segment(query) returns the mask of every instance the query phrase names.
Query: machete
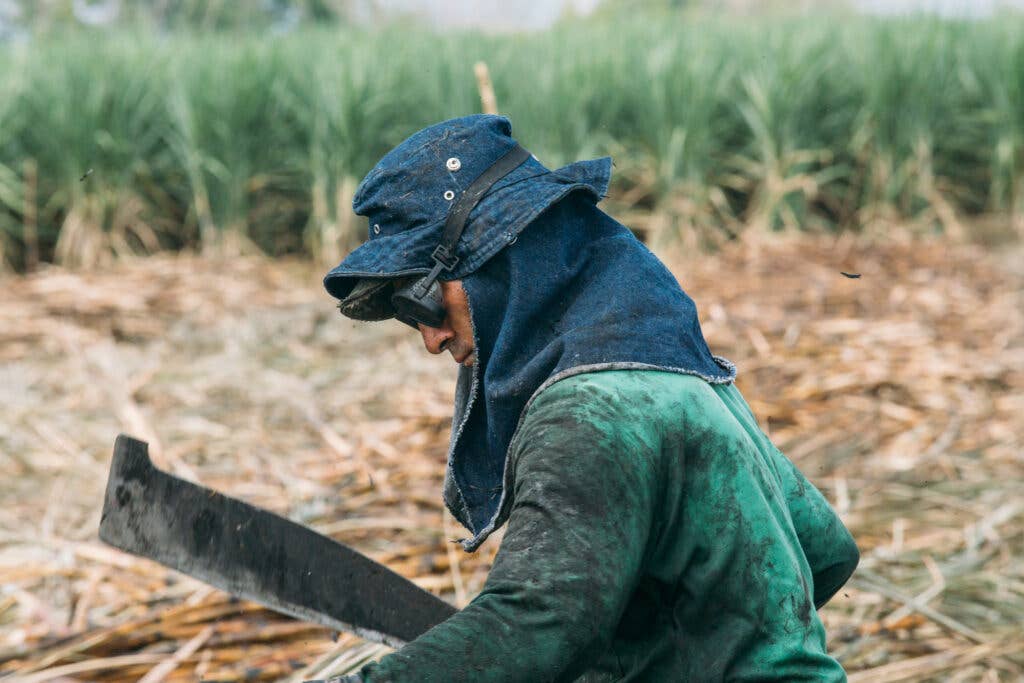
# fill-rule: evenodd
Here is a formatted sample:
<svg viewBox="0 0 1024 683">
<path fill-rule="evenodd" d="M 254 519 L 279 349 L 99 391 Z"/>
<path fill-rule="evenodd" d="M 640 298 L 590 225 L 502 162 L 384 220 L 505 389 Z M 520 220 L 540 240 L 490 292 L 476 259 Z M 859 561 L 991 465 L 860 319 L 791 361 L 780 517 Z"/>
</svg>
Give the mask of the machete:
<svg viewBox="0 0 1024 683">
<path fill-rule="evenodd" d="M 153 560 L 226 591 L 291 616 L 339 630 L 350 631 L 366 639 L 399 647 L 455 613 L 457 609 L 364 555 L 309 528 L 268 511 L 162 472 L 151 464 L 146 443 L 122 434 L 116 438 L 99 531 L 100 539 L 115 547 Z"/>
</svg>

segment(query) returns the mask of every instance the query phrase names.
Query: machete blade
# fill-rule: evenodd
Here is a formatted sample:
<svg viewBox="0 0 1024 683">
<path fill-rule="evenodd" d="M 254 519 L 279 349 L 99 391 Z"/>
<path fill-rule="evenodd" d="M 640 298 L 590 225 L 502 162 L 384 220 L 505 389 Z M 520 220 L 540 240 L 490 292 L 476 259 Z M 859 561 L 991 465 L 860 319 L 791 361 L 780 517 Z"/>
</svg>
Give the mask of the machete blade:
<svg viewBox="0 0 1024 683">
<path fill-rule="evenodd" d="M 288 519 L 163 472 L 151 464 L 146 443 L 122 434 L 117 437 L 98 536 L 109 545 L 153 560 L 226 591 L 291 616 L 337 629 L 353 632 L 366 639 L 399 647 L 455 613 L 455 608 L 392 571 L 344 545 Z"/>
</svg>

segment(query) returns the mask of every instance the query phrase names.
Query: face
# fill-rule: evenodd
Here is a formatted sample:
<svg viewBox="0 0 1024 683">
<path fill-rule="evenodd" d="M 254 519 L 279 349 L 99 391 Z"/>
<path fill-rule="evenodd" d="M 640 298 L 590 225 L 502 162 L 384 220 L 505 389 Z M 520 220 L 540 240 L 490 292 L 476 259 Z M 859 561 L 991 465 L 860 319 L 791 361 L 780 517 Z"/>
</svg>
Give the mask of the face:
<svg viewBox="0 0 1024 683">
<path fill-rule="evenodd" d="M 467 295 L 460 280 L 440 281 L 446 315 L 441 327 L 433 328 L 418 323 L 418 328 L 422 336 L 425 347 L 431 354 L 439 354 L 447 350 L 457 362 L 467 367 L 471 367 L 475 361 L 474 339 Z"/>
</svg>

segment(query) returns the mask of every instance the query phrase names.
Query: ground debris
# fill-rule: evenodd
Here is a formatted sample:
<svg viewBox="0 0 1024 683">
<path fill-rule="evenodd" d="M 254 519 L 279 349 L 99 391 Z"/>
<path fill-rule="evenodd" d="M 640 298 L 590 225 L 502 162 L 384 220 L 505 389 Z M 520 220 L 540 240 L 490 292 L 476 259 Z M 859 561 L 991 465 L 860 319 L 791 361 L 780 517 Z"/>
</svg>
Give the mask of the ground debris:
<svg viewBox="0 0 1024 683">
<path fill-rule="evenodd" d="M 156 565 L 102 546 L 95 533 L 114 436 L 124 430 L 150 442 L 150 453 L 160 467 L 297 519 L 346 542 L 460 605 L 481 589 L 498 541 L 469 556 L 445 541 L 460 531 L 441 511 L 440 493 L 456 372 L 450 359 L 423 354 L 420 339 L 398 323 L 359 324 L 339 316 L 319 284 L 321 269 L 306 263 L 160 256 L 85 273 L 50 268 L 27 277 L 6 277 L 0 290 L 0 496 L 0 676 L 13 680 L 172 681 L 298 680 L 352 669 L 388 649 L 270 613 Z M 675 260 L 673 270 L 696 302 L 710 348 L 738 364 L 738 384 L 773 441 L 822 489 L 851 528 L 863 552 L 862 570 L 823 612 L 832 647 L 856 680 L 980 680 L 1018 680 L 1024 673 L 1024 649 L 1014 637 L 1024 606 L 1024 510 L 1019 491 L 1024 462 L 1024 272 L 1003 268 L 1001 258 L 971 246 L 936 240 L 801 237 L 746 240 L 711 256 Z M 860 280 L 833 277 L 842 265 L 856 264 Z"/>
</svg>

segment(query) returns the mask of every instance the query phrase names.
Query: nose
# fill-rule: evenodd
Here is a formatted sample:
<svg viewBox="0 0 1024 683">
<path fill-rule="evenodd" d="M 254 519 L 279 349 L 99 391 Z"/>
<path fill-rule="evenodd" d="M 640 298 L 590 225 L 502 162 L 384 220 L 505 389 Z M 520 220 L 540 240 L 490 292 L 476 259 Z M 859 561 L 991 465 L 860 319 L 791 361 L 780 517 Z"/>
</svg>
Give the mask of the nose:
<svg viewBox="0 0 1024 683">
<path fill-rule="evenodd" d="M 433 354 L 439 354 L 445 351 L 455 336 L 455 332 L 448 324 L 446 319 L 443 326 L 439 328 L 429 327 L 422 324 L 418 325 L 420 331 L 427 351 Z"/>
</svg>

